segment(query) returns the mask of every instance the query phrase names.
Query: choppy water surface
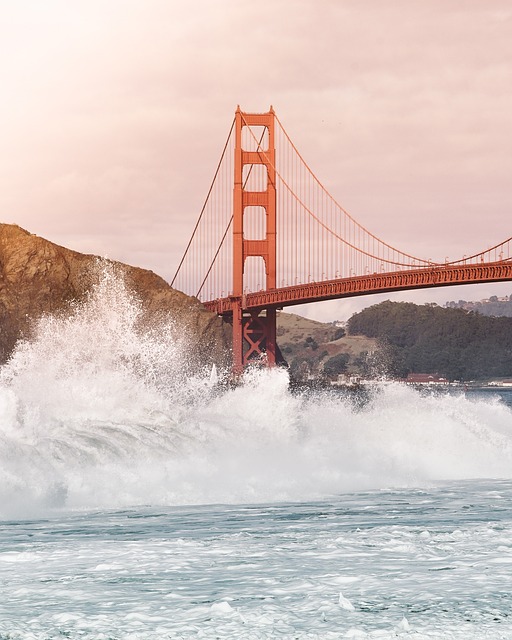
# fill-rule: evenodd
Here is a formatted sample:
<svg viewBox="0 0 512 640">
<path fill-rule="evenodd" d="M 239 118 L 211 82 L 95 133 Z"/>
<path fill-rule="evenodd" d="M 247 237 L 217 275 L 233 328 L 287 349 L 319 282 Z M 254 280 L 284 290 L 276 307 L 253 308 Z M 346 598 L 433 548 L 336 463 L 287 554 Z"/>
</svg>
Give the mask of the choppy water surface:
<svg viewBox="0 0 512 640">
<path fill-rule="evenodd" d="M 152 507 L 113 512 L 78 513 L 31 521 L 4 521 L 0 541 L 0 592 L 3 611 L 0 620 L 1 638 L 331 638 L 364 637 L 393 638 L 399 635 L 416 638 L 510 638 L 512 634 L 511 570 L 512 566 L 512 484 L 508 481 L 455 483 L 438 489 L 358 492 L 327 501 L 268 505 L 180 507 L 158 509 Z"/>
<path fill-rule="evenodd" d="M 448 638 L 512 638 L 512 412 L 505 395 L 424 395 L 399 385 L 388 385 L 363 399 L 290 394 L 286 372 L 251 371 L 236 390 L 218 386 L 210 370 L 190 377 L 184 367 L 186 348 L 171 325 L 140 329 L 140 307 L 111 272 L 107 272 L 88 302 L 72 310 L 67 318 L 42 320 L 34 341 L 20 344 L 11 361 L 0 370 L 0 640 L 191 638 Z"/>
</svg>

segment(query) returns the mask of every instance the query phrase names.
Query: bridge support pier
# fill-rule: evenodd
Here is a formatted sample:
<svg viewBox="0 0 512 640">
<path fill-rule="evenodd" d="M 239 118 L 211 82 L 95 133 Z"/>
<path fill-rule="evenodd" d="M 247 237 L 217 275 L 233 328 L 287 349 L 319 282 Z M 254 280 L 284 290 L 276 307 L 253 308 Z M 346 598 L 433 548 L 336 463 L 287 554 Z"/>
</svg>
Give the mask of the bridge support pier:
<svg viewBox="0 0 512 640">
<path fill-rule="evenodd" d="M 232 318 L 233 322 L 233 371 L 234 375 L 240 375 L 247 364 L 258 362 L 270 367 L 275 366 L 277 359 L 276 328 L 276 309 L 272 307 L 267 309 L 243 310 L 240 302 L 234 302 Z"/>
</svg>

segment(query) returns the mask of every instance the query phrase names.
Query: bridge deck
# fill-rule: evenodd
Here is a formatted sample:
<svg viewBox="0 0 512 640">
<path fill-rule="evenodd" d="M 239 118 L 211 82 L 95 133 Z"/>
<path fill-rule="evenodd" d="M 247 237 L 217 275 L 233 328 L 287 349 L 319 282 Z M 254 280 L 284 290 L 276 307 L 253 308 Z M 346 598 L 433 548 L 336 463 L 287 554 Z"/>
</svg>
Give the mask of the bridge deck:
<svg viewBox="0 0 512 640">
<path fill-rule="evenodd" d="M 282 307 L 355 296 L 404 290 L 512 280 L 512 260 L 491 263 L 448 265 L 435 265 L 429 268 L 372 274 L 305 284 L 246 294 L 242 298 L 242 308 L 247 309 Z M 230 314 L 239 297 L 226 297 L 203 303 L 208 309 L 220 315 Z"/>
</svg>

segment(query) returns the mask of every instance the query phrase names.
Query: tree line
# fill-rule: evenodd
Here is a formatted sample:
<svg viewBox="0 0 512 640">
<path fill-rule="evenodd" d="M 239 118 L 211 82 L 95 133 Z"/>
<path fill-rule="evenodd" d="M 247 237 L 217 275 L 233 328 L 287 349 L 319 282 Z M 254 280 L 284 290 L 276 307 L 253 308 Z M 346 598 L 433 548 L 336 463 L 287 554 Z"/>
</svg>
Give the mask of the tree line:
<svg viewBox="0 0 512 640">
<path fill-rule="evenodd" d="M 490 378 L 512 377 L 512 317 L 489 317 L 457 308 L 443 308 L 435 304 L 417 305 L 412 303 L 386 301 L 355 314 L 349 319 L 347 327 L 350 335 L 364 335 L 379 340 L 388 373 L 397 377 L 406 377 L 408 373 L 436 373 L 449 379 L 466 381 Z"/>
</svg>

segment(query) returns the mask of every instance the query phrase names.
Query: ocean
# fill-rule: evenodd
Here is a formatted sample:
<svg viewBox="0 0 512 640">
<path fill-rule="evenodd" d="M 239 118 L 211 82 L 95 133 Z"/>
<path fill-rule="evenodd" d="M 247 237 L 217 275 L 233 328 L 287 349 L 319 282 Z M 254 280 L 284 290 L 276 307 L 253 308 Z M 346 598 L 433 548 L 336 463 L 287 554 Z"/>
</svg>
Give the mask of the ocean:
<svg viewBox="0 0 512 640">
<path fill-rule="evenodd" d="M 291 392 L 286 370 L 249 370 L 238 388 L 220 384 L 222 375 L 209 367 L 190 376 L 186 369 L 186 344 L 172 324 L 140 328 L 141 307 L 112 273 L 107 273 L 85 303 L 74 306 L 66 316 L 42 318 L 32 340 L 19 343 L 10 361 L 0 371 L 0 640 L 98 639 L 109 640 L 187 638 L 271 639 L 397 638 L 477 640 L 512 639 L 512 395 L 508 391 L 428 394 L 397 384 L 383 385 L 362 396 Z"/>
</svg>

